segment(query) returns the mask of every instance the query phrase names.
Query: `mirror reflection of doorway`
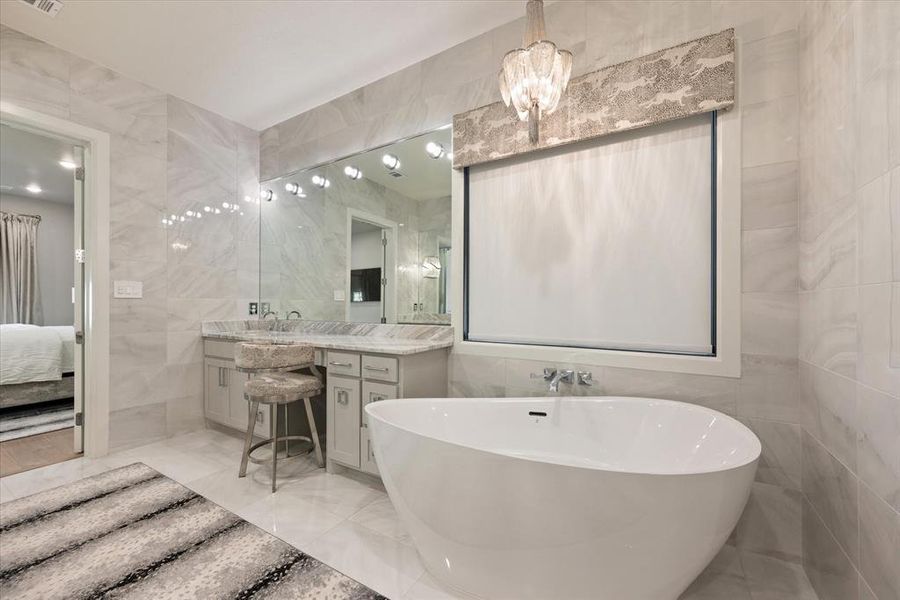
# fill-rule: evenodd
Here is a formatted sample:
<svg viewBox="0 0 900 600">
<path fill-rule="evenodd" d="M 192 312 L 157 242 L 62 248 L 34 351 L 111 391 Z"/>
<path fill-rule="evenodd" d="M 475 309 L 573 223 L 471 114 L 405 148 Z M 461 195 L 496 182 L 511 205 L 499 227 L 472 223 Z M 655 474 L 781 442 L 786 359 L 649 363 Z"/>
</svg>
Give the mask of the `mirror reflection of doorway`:
<svg viewBox="0 0 900 600">
<path fill-rule="evenodd" d="M 75 249 L 83 247 L 84 148 L 76 142 L 4 122 L 0 131 L 0 283 L 0 454 L 0 477 L 68 460 L 78 455 L 83 448 L 82 407 L 82 351 L 77 343 L 82 327 L 84 265 L 76 259 Z"/>
<path fill-rule="evenodd" d="M 396 270 L 395 224 L 384 220 L 350 215 L 349 254 L 349 292 L 347 296 L 347 320 L 352 322 L 373 323 L 385 323 L 393 321 L 395 313 L 394 300 L 396 283 L 394 274 Z"/>
</svg>

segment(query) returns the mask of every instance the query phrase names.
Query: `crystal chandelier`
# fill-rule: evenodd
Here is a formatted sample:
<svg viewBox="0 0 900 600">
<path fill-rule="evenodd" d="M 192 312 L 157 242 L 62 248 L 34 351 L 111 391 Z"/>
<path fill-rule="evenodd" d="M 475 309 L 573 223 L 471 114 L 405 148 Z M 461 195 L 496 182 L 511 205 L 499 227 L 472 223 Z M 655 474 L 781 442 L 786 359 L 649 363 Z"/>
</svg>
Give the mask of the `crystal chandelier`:
<svg viewBox="0 0 900 600">
<path fill-rule="evenodd" d="M 500 90 L 506 106 L 513 105 L 520 120 L 529 122 L 529 137 L 532 143 L 538 142 L 538 125 L 542 114 L 550 114 L 556 109 L 570 78 L 573 54 L 566 50 L 561 50 L 552 42 L 546 39 L 542 0 L 528 0 L 526 8 L 526 30 L 524 38 L 524 48 L 513 49 L 504 56 L 499 77 Z"/>
</svg>

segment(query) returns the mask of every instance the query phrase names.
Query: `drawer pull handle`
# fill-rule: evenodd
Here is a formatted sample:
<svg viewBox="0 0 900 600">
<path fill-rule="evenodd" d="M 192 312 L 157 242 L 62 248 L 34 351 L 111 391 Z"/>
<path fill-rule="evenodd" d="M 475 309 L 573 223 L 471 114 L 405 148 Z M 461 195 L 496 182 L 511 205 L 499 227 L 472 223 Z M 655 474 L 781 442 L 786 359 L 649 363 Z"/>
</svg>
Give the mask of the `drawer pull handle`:
<svg viewBox="0 0 900 600">
<path fill-rule="evenodd" d="M 352 363 L 346 362 L 341 362 L 331 361 L 330 360 L 329 365 L 333 366 L 342 367 L 352 367 Z"/>
<path fill-rule="evenodd" d="M 389 372 L 389 368 L 385 367 L 376 367 L 365 365 L 367 366 L 364 366 L 365 369 L 371 371 L 383 372 L 385 373 Z"/>
</svg>

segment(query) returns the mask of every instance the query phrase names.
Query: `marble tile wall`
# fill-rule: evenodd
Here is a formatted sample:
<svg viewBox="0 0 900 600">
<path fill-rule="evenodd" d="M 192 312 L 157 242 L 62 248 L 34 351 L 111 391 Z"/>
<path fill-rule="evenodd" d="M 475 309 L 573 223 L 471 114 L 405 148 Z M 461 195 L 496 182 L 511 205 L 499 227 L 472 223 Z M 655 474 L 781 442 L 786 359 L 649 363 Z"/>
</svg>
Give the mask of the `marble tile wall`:
<svg viewBox="0 0 900 600">
<path fill-rule="evenodd" d="M 260 292 L 261 302 L 270 302 L 271 310 L 283 315 L 292 310 L 298 310 L 307 319 L 340 321 L 345 319 L 345 301 L 334 301 L 333 291 L 345 290 L 347 275 L 347 209 L 354 209 L 402 224 L 398 229 L 397 252 L 398 276 L 396 280 L 398 312 L 411 312 L 413 303 L 417 301 L 418 277 L 419 202 L 366 178 L 356 181 L 343 176 L 343 165 L 335 164 L 314 170 L 330 180 L 331 185 L 325 190 L 305 185 L 306 198 L 300 203 L 283 191 L 285 182 L 302 178 L 300 174 L 290 178 L 269 181 L 264 184 L 280 195 L 275 201 L 261 203 L 260 266 L 262 273 Z"/>
<path fill-rule="evenodd" d="M 803 498 L 802 532 L 805 569 L 821 599 L 900 599 L 900 362 L 894 352 L 900 336 L 900 130 L 900 6 L 897 2 L 815 2 L 806 3 L 801 23 L 799 62 L 800 130 L 799 225 L 799 384 L 801 421 L 803 428 L 801 475 Z"/>
<path fill-rule="evenodd" d="M 680 399 L 717 408 L 744 420 L 763 440 L 763 456 L 749 506 L 730 543 L 800 563 L 803 497 L 801 490 L 802 433 L 798 385 L 799 312 L 798 287 L 802 275 L 798 263 L 799 224 L 798 209 L 799 28 L 803 3 L 720 0 L 673 1 L 667 2 L 614 0 L 607 2 L 568 1 L 549 4 L 544 11 L 551 39 L 575 53 L 573 77 L 730 28 L 735 30 L 738 82 L 735 110 L 743 111 L 743 243 L 745 250 L 743 292 L 743 376 L 739 379 L 695 376 L 640 370 L 578 366 L 594 372 L 597 383 L 589 392 L 564 388 L 563 393 L 654 395 Z M 524 18 L 500 27 L 335 100 L 262 131 L 260 138 L 260 166 L 263 179 L 397 139 L 448 123 L 453 115 L 501 100 L 495 78 L 503 53 L 521 43 Z M 549 364 L 495 357 L 481 357 L 454 352 L 450 360 L 451 396 L 490 396 L 547 395 L 546 388 L 529 377 Z"/>
<path fill-rule="evenodd" d="M 110 278 L 143 281 L 143 299 L 110 299 L 110 445 L 113 449 L 141 444 L 168 435 L 203 427 L 200 320 L 243 317 L 247 299 L 256 299 L 257 266 L 253 258 L 257 242 L 257 219 L 253 210 L 227 211 L 222 203 L 244 205 L 243 196 L 258 197 L 259 134 L 209 112 L 9 28 L 0 25 L 0 98 L 21 106 L 71 120 L 111 134 Z M 179 220 L 188 210 L 203 213 L 203 218 Z M 163 226 L 162 218 L 176 216 L 174 226 Z M 204 207 L 219 208 L 219 214 L 202 212 Z M 252 280 L 252 286 L 237 285 Z"/>
</svg>

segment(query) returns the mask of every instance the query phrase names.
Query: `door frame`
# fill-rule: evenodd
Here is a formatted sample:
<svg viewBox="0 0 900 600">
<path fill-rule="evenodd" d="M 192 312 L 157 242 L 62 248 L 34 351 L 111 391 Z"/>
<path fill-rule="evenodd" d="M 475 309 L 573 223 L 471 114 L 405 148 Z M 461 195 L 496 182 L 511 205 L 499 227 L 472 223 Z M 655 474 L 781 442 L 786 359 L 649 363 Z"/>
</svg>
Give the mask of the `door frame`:
<svg viewBox="0 0 900 600">
<path fill-rule="evenodd" d="M 110 273 L 109 254 L 110 180 L 110 138 L 108 133 L 36 111 L 5 101 L 0 101 L 0 120 L 46 135 L 74 140 L 85 147 L 85 166 L 83 227 L 86 258 L 84 265 L 84 344 L 80 347 L 83 355 L 93 359 L 84 362 L 82 398 L 86 417 L 84 423 L 84 456 L 96 457 L 108 454 L 109 442 L 109 341 Z"/>
<path fill-rule="evenodd" d="M 347 212 L 346 247 L 345 313 L 345 320 L 350 321 L 351 281 L 351 269 L 352 225 L 354 220 L 368 223 L 390 232 L 387 246 L 389 254 L 392 258 L 390 267 L 393 274 L 393 280 L 388 304 L 388 297 L 383 298 L 382 302 L 386 303 L 384 312 L 387 323 L 397 323 L 398 308 L 397 303 L 399 283 L 398 268 L 398 224 L 386 218 L 348 207 Z M 385 264 L 385 271 L 389 269 L 389 264 Z M 386 277 L 385 272 L 381 276 Z"/>
</svg>

